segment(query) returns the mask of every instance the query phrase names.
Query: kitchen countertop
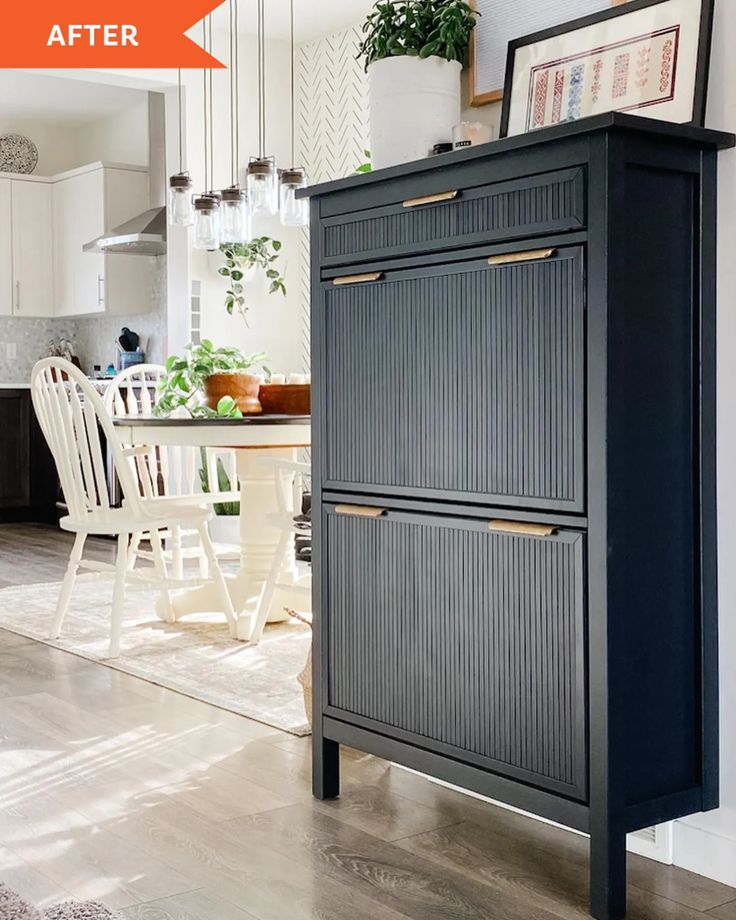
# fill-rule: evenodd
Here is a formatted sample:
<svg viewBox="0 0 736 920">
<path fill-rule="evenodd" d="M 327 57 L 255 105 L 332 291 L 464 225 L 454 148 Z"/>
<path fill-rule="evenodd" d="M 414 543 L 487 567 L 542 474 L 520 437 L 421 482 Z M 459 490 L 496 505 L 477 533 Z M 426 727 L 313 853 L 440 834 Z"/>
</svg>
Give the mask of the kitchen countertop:
<svg viewBox="0 0 736 920">
<path fill-rule="evenodd" d="M 9 390 L 30 389 L 30 382 L 24 383 L 0 383 L 0 390 Z"/>
</svg>

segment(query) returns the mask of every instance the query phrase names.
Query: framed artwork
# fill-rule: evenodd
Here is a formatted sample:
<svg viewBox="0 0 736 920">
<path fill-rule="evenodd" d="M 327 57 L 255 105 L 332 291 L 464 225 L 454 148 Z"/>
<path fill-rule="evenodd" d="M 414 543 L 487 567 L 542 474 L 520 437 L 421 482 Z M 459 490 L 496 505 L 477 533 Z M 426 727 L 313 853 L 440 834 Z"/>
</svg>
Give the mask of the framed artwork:
<svg viewBox="0 0 736 920">
<path fill-rule="evenodd" d="M 470 0 L 479 14 L 471 42 L 470 61 L 471 105 L 477 107 L 501 101 L 503 93 L 508 46 L 511 41 L 525 35 L 546 29 L 564 22 L 607 9 L 626 0 Z"/>
<path fill-rule="evenodd" d="M 612 111 L 622 111 L 682 124 L 704 124 L 714 0 L 632 0 L 625 4 L 512 41 L 509 46 L 501 130 L 501 137 L 516 135 L 568 121 Z"/>
</svg>

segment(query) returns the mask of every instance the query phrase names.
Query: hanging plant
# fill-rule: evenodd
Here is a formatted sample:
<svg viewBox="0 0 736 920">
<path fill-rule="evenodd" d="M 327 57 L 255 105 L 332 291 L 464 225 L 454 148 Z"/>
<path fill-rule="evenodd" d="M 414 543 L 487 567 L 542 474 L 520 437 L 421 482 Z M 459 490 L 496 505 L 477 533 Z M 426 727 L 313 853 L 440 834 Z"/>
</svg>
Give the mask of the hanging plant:
<svg viewBox="0 0 736 920">
<path fill-rule="evenodd" d="M 247 243 L 223 243 L 220 248 L 225 258 L 225 265 L 218 270 L 220 275 L 229 279 L 230 285 L 226 295 L 225 303 L 228 314 L 232 315 L 237 311 L 246 323 L 249 306 L 246 301 L 244 282 L 247 274 L 253 269 L 262 270 L 269 282 L 269 294 L 280 292 L 286 296 L 285 278 L 274 264 L 278 259 L 283 244 L 279 241 L 265 236 L 256 238 Z"/>
</svg>

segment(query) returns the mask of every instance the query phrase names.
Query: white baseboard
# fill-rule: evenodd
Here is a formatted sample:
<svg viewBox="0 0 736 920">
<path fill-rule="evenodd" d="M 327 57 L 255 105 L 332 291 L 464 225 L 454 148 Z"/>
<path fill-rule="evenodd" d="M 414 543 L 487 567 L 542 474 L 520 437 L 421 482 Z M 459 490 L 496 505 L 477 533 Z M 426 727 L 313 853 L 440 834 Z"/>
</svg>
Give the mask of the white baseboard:
<svg viewBox="0 0 736 920">
<path fill-rule="evenodd" d="M 672 844 L 673 836 L 671 823 L 652 829 L 651 833 L 632 834 L 627 837 L 627 847 L 630 852 L 667 864 L 672 864 Z M 440 779 L 425 774 L 392 762 L 392 768 L 397 768 L 422 777 L 433 783 L 453 790 L 487 803 L 543 823 L 563 829 L 580 836 L 588 835 L 568 827 L 482 795 L 473 791 L 455 785 Z"/>
<path fill-rule="evenodd" d="M 677 821 L 674 825 L 674 864 L 682 868 L 730 886 L 736 887 L 736 840 L 718 835 L 689 824 Z"/>
</svg>

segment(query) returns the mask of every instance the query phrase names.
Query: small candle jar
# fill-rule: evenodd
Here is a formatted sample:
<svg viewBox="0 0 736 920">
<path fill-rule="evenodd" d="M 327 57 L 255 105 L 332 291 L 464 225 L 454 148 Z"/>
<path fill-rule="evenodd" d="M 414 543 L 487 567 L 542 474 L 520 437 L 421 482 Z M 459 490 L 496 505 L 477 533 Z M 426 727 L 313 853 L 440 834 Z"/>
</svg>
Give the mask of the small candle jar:
<svg viewBox="0 0 736 920">
<path fill-rule="evenodd" d="M 493 139 L 493 132 L 491 127 L 479 122 L 462 122 L 453 128 L 453 145 L 455 150 L 461 149 L 467 147 L 488 143 Z"/>
</svg>

